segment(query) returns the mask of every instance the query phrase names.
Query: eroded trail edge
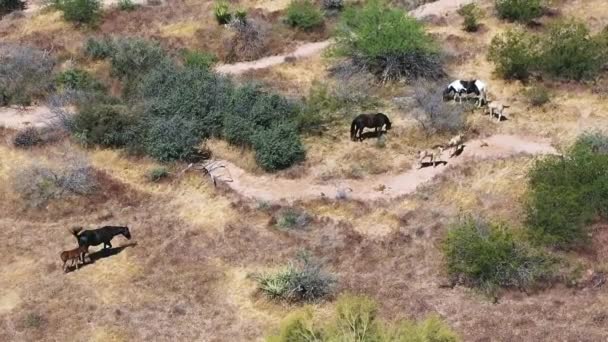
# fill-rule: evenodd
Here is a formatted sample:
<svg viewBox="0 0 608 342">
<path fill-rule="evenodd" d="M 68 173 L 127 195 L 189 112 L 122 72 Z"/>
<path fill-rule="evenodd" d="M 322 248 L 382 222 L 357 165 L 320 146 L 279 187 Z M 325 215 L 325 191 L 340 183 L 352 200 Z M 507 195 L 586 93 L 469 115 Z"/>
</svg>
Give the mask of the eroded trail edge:
<svg viewBox="0 0 608 342">
<path fill-rule="evenodd" d="M 234 181 L 225 184 L 242 196 L 257 200 L 273 202 L 320 199 L 324 197 L 332 199 L 343 197 L 360 200 L 371 200 L 390 199 L 410 194 L 416 191 L 418 187 L 427 183 L 450 168 L 486 160 L 495 160 L 507 158 L 519 155 L 540 155 L 557 154 L 556 148 L 552 147 L 549 141 L 513 135 L 494 135 L 487 138 L 468 141 L 461 155 L 450 159 L 446 151 L 439 160 L 447 161 L 447 165 L 440 165 L 417 169 L 415 164 L 412 169 L 402 173 L 372 176 L 356 180 L 343 179 L 322 183 L 318 183 L 313 176 L 296 179 L 285 179 L 270 175 L 253 175 L 227 161 L 222 161 Z M 219 169 L 211 173 L 221 179 L 225 170 Z"/>
</svg>

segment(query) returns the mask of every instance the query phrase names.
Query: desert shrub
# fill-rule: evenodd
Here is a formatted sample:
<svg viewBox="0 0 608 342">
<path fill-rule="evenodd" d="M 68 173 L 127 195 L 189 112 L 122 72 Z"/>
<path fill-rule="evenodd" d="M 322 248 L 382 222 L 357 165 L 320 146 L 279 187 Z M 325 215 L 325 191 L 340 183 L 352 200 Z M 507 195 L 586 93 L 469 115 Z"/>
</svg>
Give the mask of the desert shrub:
<svg viewBox="0 0 608 342">
<path fill-rule="evenodd" d="M 77 24 L 95 24 L 101 15 L 101 3 L 97 0 L 57 0 L 55 4 L 63 13 L 63 16 L 66 21 L 73 22 Z"/>
<path fill-rule="evenodd" d="M 189 50 L 185 50 L 183 54 L 184 64 L 188 67 L 194 68 L 209 69 L 218 61 L 217 57 L 212 53 Z"/>
<path fill-rule="evenodd" d="M 310 301 L 315 301 L 323 298 L 331 294 L 336 281 L 334 277 L 328 274 L 322 270 L 322 265 L 313 259 L 305 253 L 301 253 L 296 260 L 289 263 L 286 267 L 279 271 L 274 273 L 253 275 L 258 282 L 259 289 L 270 298 L 295 302 Z"/>
<path fill-rule="evenodd" d="M 33 99 L 44 97 L 52 90 L 52 73 L 55 63 L 54 59 L 49 57 L 48 53 L 25 46 L 21 46 L 5 44 L 0 44 L 0 105 L 16 104 L 21 105 L 29 105 Z"/>
<path fill-rule="evenodd" d="M 292 208 L 288 208 L 283 210 L 278 213 L 277 223 L 278 227 L 285 229 L 301 229 L 305 228 L 309 224 L 312 219 L 311 215 L 305 211 L 300 209 Z"/>
<path fill-rule="evenodd" d="M 286 23 L 291 26 L 305 30 L 310 30 L 323 24 L 323 15 L 310 0 L 292 0 L 286 10 Z"/>
<path fill-rule="evenodd" d="M 166 57 L 165 53 L 157 42 L 150 41 L 138 38 L 118 38 L 113 41 L 110 51 L 111 70 L 113 75 L 123 79 L 134 79 L 141 75 L 145 74 L 161 63 Z"/>
<path fill-rule="evenodd" d="M 227 24 L 231 21 L 232 17 L 228 3 L 224 1 L 217 1 L 214 7 L 214 14 L 218 24 L 223 25 Z"/>
<path fill-rule="evenodd" d="M 0 0 L 0 17 L 14 11 L 23 10 L 27 7 L 24 1 L 18 0 Z"/>
<path fill-rule="evenodd" d="M 514 238 L 506 226 L 490 224 L 469 217 L 463 220 L 450 229 L 444 243 L 443 250 L 448 273 L 455 279 L 469 286 L 474 286 L 488 293 L 493 293 L 500 287 L 510 287 L 522 289 L 530 288 L 551 274 L 551 262 L 549 258 L 541 253 L 533 250 Z"/>
<path fill-rule="evenodd" d="M 465 107 L 452 104 L 443 100 L 442 92 L 442 88 L 439 84 L 431 82 L 418 82 L 414 87 L 414 94 L 413 98 L 418 108 L 414 113 L 414 117 L 420 124 L 424 132 L 428 135 L 439 133 L 456 133 L 464 128 L 466 123 L 465 113 Z"/>
<path fill-rule="evenodd" d="M 498 15 L 500 18 L 512 21 L 517 21 L 525 23 L 529 23 L 534 19 L 541 16 L 543 12 L 542 0 L 496 0 L 495 4 Z"/>
<path fill-rule="evenodd" d="M 480 26 L 479 22 L 479 18 L 481 15 L 481 10 L 475 3 L 471 3 L 460 7 L 457 13 L 462 16 L 464 19 L 463 27 L 465 31 L 470 32 L 476 32 Z"/>
<path fill-rule="evenodd" d="M 591 78 L 597 75 L 608 60 L 605 49 L 597 38 L 591 36 L 588 28 L 584 23 L 572 20 L 561 22 L 551 25 L 548 33 L 543 40 L 541 57 L 541 66 L 543 70 L 552 75 L 558 77 L 577 80 L 587 78 Z"/>
<path fill-rule="evenodd" d="M 536 36 L 527 33 L 521 29 L 513 29 L 494 37 L 491 42 L 487 59 L 495 64 L 495 70 L 501 77 L 509 79 L 526 79 L 537 66 L 538 62 L 538 48 L 539 42 Z"/>
<path fill-rule="evenodd" d="M 94 192 L 97 188 L 97 181 L 93 170 L 85 159 L 78 157 L 70 158 L 63 162 L 61 167 L 52 167 L 33 164 L 17 171 L 13 176 L 13 181 L 14 191 L 22 197 L 28 204 L 36 207 L 43 206 L 51 200 L 62 198 L 73 195 L 88 195 Z"/>
<path fill-rule="evenodd" d="M 344 5 L 344 0 L 323 0 L 322 2 L 322 6 L 324 10 L 329 11 L 339 11 L 343 9 Z"/>
<path fill-rule="evenodd" d="M 152 182 L 160 182 L 160 181 L 169 177 L 169 172 L 167 168 L 162 166 L 160 167 L 156 167 L 152 169 L 148 172 L 148 179 Z"/>
<path fill-rule="evenodd" d="M 297 131 L 295 124 L 283 123 L 256 133 L 253 138 L 253 145 L 255 152 L 256 161 L 262 168 L 268 171 L 273 171 L 287 168 L 298 162 L 304 160 L 305 156 L 305 151 Z"/>
<path fill-rule="evenodd" d="M 343 14 L 335 35 L 335 44 L 333 48 L 333 55 L 349 57 L 354 64 L 365 68 L 384 81 L 403 78 L 410 79 L 416 79 L 420 77 L 431 78 L 438 78 L 444 75 L 437 45 L 426 32 L 422 24 L 399 9 L 388 7 L 378 1 L 374 0 L 367 3 L 361 8 L 350 7 Z"/>
<path fill-rule="evenodd" d="M 72 133 L 85 145 L 98 145 L 106 147 L 121 147 L 125 146 L 133 141 L 135 135 L 134 131 L 137 118 L 130 114 L 127 108 L 122 105 L 99 103 L 88 104 L 82 107 L 74 116 L 71 123 Z"/>
<path fill-rule="evenodd" d="M 524 94 L 529 104 L 536 107 L 542 106 L 550 101 L 550 97 L 549 90 L 545 87 L 541 85 L 534 85 L 525 91 Z"/>
<path fill-rule="evenodd" d="M 136 9 L 136 5 L 134 4 L 132 0 L 119 0 L 118 4 L 118 8 L 122 11 L 132 11 Z"/>
<path fill-rule="evenodd" d="M 103 38 L 99 39 L 91 37 L 92 38 L 88 38 L 85 44 L 85 54 L 92 58 L 96 60 L 109 58 L 113 53 L 114 47 L 112 39 L 108 38 Z"/>
<path fill-rule="evenodd" d="M 529 188 L 527 206 L 527 225 L 531 236 L 535 241 L 559 248 L 570 248 L 584 245 L 588 240 L 587 227 L 593 220 L 599 216 L 605 217 L 608 213 L 608 181 L 608 173 L 608 155 L 606 149 L 608 139 L 605 134 L 596 132 L 582 135 L 568 152 L 562 157 L 554 156 L 539 160 L 529 172 Z"/>
<path fill-rule="evenodd" d="M 101 92 L 105 91 L 105 87 L 98 81 L 89 73 L 83 70 L 79 69 L 68 69 L 59 74 L 56 79 L 56 84 L 60 90 L 71 90 L 87 92 Z"/>
<path fill-rule="evenodd" d="M 282 321 L 277 333 L 269 336 L 265 341 L 272 342 L 322 342 L 341 341 L 392 342 L 396 341 L 405 342 L 459 342 L 457 335 L 436 316 L 431 316 L 418 323 L 406 321 L 389 324 L 379 319 L 377 304 L 372 300 L 366 297 L 350 295 L 341 295 L 338 299 L 333 317 L 326 321 L 315 320 L 312 307 L 306 307 L 290 314 Z"/>
<path fill-rule="evenodd" d="M 243 21 L 237 20 L 231 22 L 230 26 L 233 31 L 233 36 L 229 38 L 224 42 L 226 53 L 224 59 L 229 62 L 256 60 L 266 53 L 268 42 L 268 28 L 265 22 L 257 20 L 249 20 Z"/>
<path fill-rule="evenodd" d="M 159 117 L 151 118 L 144 124 L 146 128 L 143 142 L 143 147 L 146 153 L 156 159 L 163 162 L 178 160 L 189 160 L 193 158 L 197 155 L 197 151 L 196 146 L 201 142 L 202 138 L 196 123 L 191 119 L 178 116 L 173 116 L 167 118 Z"/>
<path fill-rule="evenodd" d="M 42 138 L 40 133 L 38 129 L 34 127 L 28 127 L 19 131 L 13 140 L 13 146 L 20 148 L 26 148 L 38 145 L 42 142 Z"/>
</svg>

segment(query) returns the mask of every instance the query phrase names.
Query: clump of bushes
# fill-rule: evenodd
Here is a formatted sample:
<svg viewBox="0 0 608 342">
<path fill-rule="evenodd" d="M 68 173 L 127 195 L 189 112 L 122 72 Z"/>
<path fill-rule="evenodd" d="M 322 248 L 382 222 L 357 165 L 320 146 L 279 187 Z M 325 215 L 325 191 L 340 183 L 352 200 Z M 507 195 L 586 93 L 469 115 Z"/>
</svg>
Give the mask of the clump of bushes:
<svg viewBox="0 0 608 342">
<path fill-rule="evenodd" d="M 83 70 L 74 68 L 63 71 L 59 74 L 56 79 L 56 83 L 60 91 L 67 91 L 98 92 L 105 92 L 105 86 L 97 80 L 89 73 Z"/>
<path fill-rule="evenodd" d="M 310 30 L 320 26 L 323 24 L 323 15 L 310 0 L 292 0 L 286 10 L 286 23 L 291 26 L 305 30 Z"/>
<path fill-rule="evenodd" d="M 309 255 L 302 252 L 295 261 L 290 262 L 284 269 L 274 273 L 252 275 L 257 281 L 260 290 L 270 298 L 284 300 L 292 302 L 315 301 L 328 296 L 332 293 L 336 281 L 334 277 L 322 270 L 322 265 L 312 259 Z"/>
<path fill-rule="evenodd" d="M 27 7 L 24 1 L 18 0 L 0 0 L 0 17 L 1 17 L 14 11 L 23 10 Z"/>
<path fill-rule="evenodd" d="M 443 245 L 443 250 L 448 273 L 454 280 L 469 286 L 476 287 L 489 294 L 494 293 L 500 287 L 527 289 L 533 287 L 552 275 L 552 262 L 549 257 L 528 247 L 525 243 L 518 240 L 511 234 L 506 226 L 486 223 L 469 217 L 451 228 Z"/>
<path fill-rule="evenodd" d="M 46 96 L 52 90 L 52 73 L 55 63 L 54 59 L 42 51 L 30 47 L 7 44 L 0 44 L 0 89 L 0 105 L 8 105 L 13 104 L 25 106 L 30 105 L 32 100 Z"/>
<path fill-rule="evenodd" d="M 17 132 L 17 133 L 13 139 L 13 146 L 20 148 L 28 148 L 49 143 L 56 141 L 60 139 L 62 134 L 60 132 L 56 131 L 51 128 L 38 128 L 30 126 Z"/>
<path fill-rule="evenodd" d="M 303 229 L 309 224 L 312 219 L 311 215 L 304 211 L 304 210 L 292 208 L 288 208 L 283 210 L 278 213 L 277 222 L 278 227 L 285 229 Z"/>
<path fill-rule="evenodd" d="M 169 172 L 167 168 L 162 166 L 160 167 L 156 167 L 152 169 L 148 172 L 148 179 L 152 182 L 159 182 L 169 177 Z"/>
<path fill-rule="evenodd" d="M 95 24 L 101 15 L 101 4 L 99 0 L 55 0 L 54 4 L 56 8 L 63 12 L 63 16 L 66 21 L 73 22 L 77 24 Z"/>
<path fill-rule="evenodd" d="M 493 38 L 489 47 L 488 60 L 492 62 L 496 65 L 495 70 L 501 77 L 508 79 L 524 79 L 528 78 L 531 72 L 536 69 L 539 63 L 538 54 L 539 39 L 535 36 L 527 33 L 521 29 L 514 29 L 498 35 Z"/>
<path fill-rule="evenodd" d="M 466 107 L 460 106 L 456 106 L 443 100 L 442 87 L 438 83 L 430 82 L 417 82 L 414 88 L 413 98 L 418 108 L 414 113 L 414 117 L 418 122 L 427 136 L 438 133 L 456 133 L 462 130 L 465 126 L 466 122 L 465 111 Z"/>
<path fill-rule="evenodd" d="M 480 24 L 479 19 L 482 13 L 480 8 L 474 3 L 470 3 L 459 8 L 458 12 L 464 19 L 463 27 L 465 31 L 470 32 L 476 32 L 479 28 Z"/>
<path fill-rule="evenodd" d="M 306 307 L 287 316 L 281 323 L 277 333 L 270 335 L 265 341 L 272 342 L 313 341 L 365 341 L 388 342 L 396 341 L 417 342 L 427 341 L 456 342 L 460 340 L 454 332 L 436 316 L 432 316 L 420 322 L 403 321 L 392 324 L 388 324 L 379 319 L 377 304 L 372 300 L 366 297 L 350 295 L 342 295 L 338 299 L 334 315 L 330 320 L 321 321 L 314 318 L 312 307 Z"/>
<path fill-rule="evenodd" d="M 224 1 L 217 1 L 214 7 L 214 14 L 218 24 L 223 25 L 228 24 L 232 18 L 232 16 L 228 3 Z"/>
<path fill-rule="evenodd" d="M 216 56 L 213 53 L 196 51 L 192 50 L 185 50 L 183 53 L 184 64 L 188 67 L 194 68 L 198 68 L 207 70 L 211 68 L 218 60 Z"/>
<path fill-rule="evenodd" d="M 349 57 L 355 65 L 365 68 L 384 81 L 395 80 L 403 78 L 411 80 L 421 77 L 435 79 L 442 77 L 444 73 L 439 52 L 437 45 L 426 32 L 422 24 L 399 9 L 386 6 L 375 0 L 366 3 L 364 7 L 360 8 L 351 7 L 344 12 L 335 35 L 334 55 L 338 56 Z"/>
<path fill-rule="evenodd" d="M 323 0 L 322 5 L 324 10 L 329 11 L 339 11 L 343 9 L 344 5 L 344 0 Z"/>
<path fill-rule="evenodd" d="M 86 54 L 93 59 L 97 60 L 109 58 L 112 55 L 114 47 L 113 44 L 113 40 L 109 38 L 103 38 L 99 39 L 91 37 L 92 38 L 88 38 L 85 44 L 85 54 Z"/>
<path fill-rule="evenodd" d="M 253 145 L 255 152 L 255 157 L 258 164 L 265 170 L 270 171 L 284 169 L 305 159 L 305 151 L 298 134 L 296 126 L 290 123 L 283 123 L 258 132 L 254 136 Z"/>
<path fill-rule="evenodd" d="M 588 241 L 587 227 L 594 219 L 608 215 L 608 186 L 606 181 L 608 166 L 608 138 L 605 134 L 597 132 L 582 135 L 568 152 L 562 157 L 548 157 L 538 161 L 529 173 L 529 189 L 527 205 L 527 222 L 529 233 L 534 241 L 558 248 L 572 248 L 582 246 Z"/>
<path fill-rule="evenodd" d="M 134 4 L 132 0 L 119 0 L 118 4 L 118 8 L 122 11 L 132 11 L 136 9 L 136 5 Z"/>
<path fill-rule="evenodd" d="M 71 127 L 72 131 L 80 142 L 86 146 L 100 145 L 106 147 L 122 147 L 134 141 L 136 118 L 130 115 L 127 107 L 123 105 L 100 103 L 91 103 L 83 106 L 74 116 L 71 123 Z"/>
<path fill-rule="evenodd" d="M 528 103 L 533 106 L 538 107 L 542 106 L 550 101 L 550 95 L 549 91 L 545 86 L 541 85 L 535 85 L 524 91 L 524 94 L 527 99 Z"/>
<path fill-rule="evenodd" d="M 225 41 L 226 52 L 224 59 L 229 62 L 246 61 L 258 59 L 260 57 L 265 53 L 268 45 L 268 28 L 265 22 L 257 20 L 232 21 L 230 26 L 234 33 L 232 36 Z"/>
<path fill-rule="evenodd" d="M 496 0 L 495 4 L 498 15 L 501 19 L 526 23 L 530 22 L 534 19 L 540 17 L 543 13 L 542 0 Z"/>
</svg>

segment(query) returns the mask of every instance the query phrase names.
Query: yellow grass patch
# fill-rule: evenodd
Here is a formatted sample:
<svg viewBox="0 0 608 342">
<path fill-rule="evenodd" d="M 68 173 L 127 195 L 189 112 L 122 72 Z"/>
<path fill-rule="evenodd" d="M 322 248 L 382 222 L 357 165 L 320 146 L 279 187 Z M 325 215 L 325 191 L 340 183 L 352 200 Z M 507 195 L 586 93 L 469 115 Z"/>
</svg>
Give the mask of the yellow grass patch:
<svg viewBox="0 0 608 342">
<path fill-rule="evenodd" d="M 198 30 L 202 28 L 201 22 L 186 21 L 184 22 L 180 22 L 159 27 L 161 37 L 169 37 L 180 38 L 193 38 Z"/>
<path fill-rule="evenodd" d="M 204 145 L 212 151 L 214 159 L 219 159 L 226 160 L 251 173 L 256 173 L 258 174 L 263 172 L 261 168 L 257 164 L 255 158 L 255 152 L 252 150 L 231 145 L 224 140 L 216 139 L 208 139 Z"/>
<path fill-rule="evenodd" d="M 126 334 L 118 331 L 110 327 L 96 327 L 93 331 L 89 341 L 96 342 L 119 342 L 130 341 Z"/>
<path fill-rule="evenodd" d="M 20 34 L 25 35 L 40 32 L 60 31 L 67 30 L 71 30 L 71 25 L 63 20 L 63 13 L 60 11 L 50 11 L 48 12 L 44 11 L 40 13 L 33 16 L 30 20 L 26 21 L 19 32 Z"/>
</svg>

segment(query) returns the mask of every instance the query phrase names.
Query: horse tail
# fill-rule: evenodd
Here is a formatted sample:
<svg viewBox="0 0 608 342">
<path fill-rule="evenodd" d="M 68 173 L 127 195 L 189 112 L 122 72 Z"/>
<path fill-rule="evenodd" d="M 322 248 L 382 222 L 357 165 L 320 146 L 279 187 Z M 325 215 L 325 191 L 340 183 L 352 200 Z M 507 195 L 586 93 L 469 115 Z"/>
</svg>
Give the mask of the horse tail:
<svg viewBox="0 0 608 342">
<path fill-rule="evenodd" d="M 357 125 L 357 121 L 356 119 L 352 121 L 350 133 L 351 140 L 355 140 L 355 137 Z"/>
</svg>

